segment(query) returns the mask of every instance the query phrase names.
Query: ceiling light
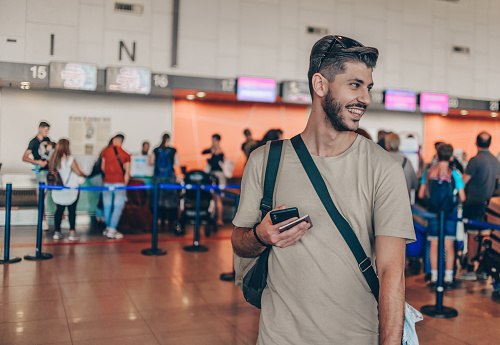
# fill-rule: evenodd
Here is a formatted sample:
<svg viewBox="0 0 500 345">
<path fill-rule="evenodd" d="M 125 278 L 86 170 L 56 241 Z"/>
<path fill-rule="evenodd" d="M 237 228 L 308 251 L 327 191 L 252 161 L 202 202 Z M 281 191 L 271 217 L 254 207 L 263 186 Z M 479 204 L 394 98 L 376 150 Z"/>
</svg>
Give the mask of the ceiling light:
<svg viewBox="0 0 500 345">
<path fill-rule="evenodd" d="M 449 114 L 446 113 L 441 113 L 441 116 L 445 117 Z"/>
<path fill-rule="evenodd" d="M 460 115 L 464 115 L 462 116 L 468 115 L 468 111 L 466 110 L 460 110 Z"/>
<path fill-rule="evenodd" d="M 196 96 L 200 98 L 204 98 L 206 95 L 206 93 L 201 91 L 199 92 L 198 93 L 197 91 Z"/>
<path fill-rule="evenodd" d="M 30 89 L 30 82 L 21 82 L 20 85 L 21 85 L 20 88 L 23 89 L 27 90 Z"/>
<path fill-rule="evenodd" d="M 188 94 L 186 97 L 187 100 L 193 100 L 197 97 L 196 96 L 192 94 Z"/>
<path fill-rule="evenodd" d="M 498 113 L 496 112 L 491 112 L 490 115 L 493 119 L 494 118 L 498 117 Z"/>
</svg>

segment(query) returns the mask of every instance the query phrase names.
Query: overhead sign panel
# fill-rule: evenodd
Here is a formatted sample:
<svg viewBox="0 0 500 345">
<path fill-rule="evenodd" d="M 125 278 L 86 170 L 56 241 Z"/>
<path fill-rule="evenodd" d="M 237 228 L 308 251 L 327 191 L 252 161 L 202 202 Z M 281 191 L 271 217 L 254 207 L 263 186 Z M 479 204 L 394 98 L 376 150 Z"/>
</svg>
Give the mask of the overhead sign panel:
<svg viewBox="0 0 500 345">
<path fill-rule="evenodd" d="M 106 91 L 124 93 L 149 94 L 151 90 L 151 72 L 149 69 L 132 67 L 108 67 L 106 70 Z"/>
<path fill-rule="evenodd" d="M 97 84 L 97 66 L 92 64 L 77 63 L 71 62 L 51 62 L 49 66 L 49 88 L 57 88 L 79 90 L 95 91 Z"/>
<path fill-rule="evenodd" d="M 417 98 L 416 93 L 412 91 L 400 90 L 389 89 L 385 91 L 385 108 L 388 110 L 407 111 L 414 112 L 416 109 Z"/>
<path fill-rule="evenodd" d="M 237 99 L 243 101 L 268 102 L 273 104 L 276 100 L 276 81 L 273 79 L 256 78 L 244 77 L 239 77 L 237 83 Z"/>
<path fill-rule="evenodd" d="M 286 81 L 282 83 L 282 98 L 283 102 L 288 103 L 307 104 L 311 104 L 312 102 L 311 96 L 309 90 L 309 86 L 308 82 L 298 81 Z"/>
<path fill-rule="evenodd" d="M 440 93 L 420 93 L 420 108 L 421 112 L 426 113 L 448 113 L 449 109 L 448 100 L 448 95 Z"/>
</svg>

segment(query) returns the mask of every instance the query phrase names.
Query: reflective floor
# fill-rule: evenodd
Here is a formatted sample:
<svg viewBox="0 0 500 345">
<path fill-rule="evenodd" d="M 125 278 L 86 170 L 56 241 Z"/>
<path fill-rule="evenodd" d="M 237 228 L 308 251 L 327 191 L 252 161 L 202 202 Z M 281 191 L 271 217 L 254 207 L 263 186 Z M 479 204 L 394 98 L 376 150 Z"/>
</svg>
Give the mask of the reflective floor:
<svg viewBox="0 0 500 345">
<path fill-rule="evenodd" d="M 210 250 L 203 253 L 185 252 L 182 247 L 192 244 L 192 228 L 185 237 L 178 238 L 168 233 L 161 233 L 159 247 L 168 251 L 167 256 L 149 257 L 141 255 L 141 250 L 150 247 L 150 235 L 129 235 L 123 240 L 107 240 L 92 229 L 83 233 L 81 243 L 73 244 L 65 240 L 55 243 L 47 232 L 43 251 L 55 255 L 51 260 L 32 262 L 24 260 L 20 263 L 0 266 L 0 344 L 246 344 L 255 344 L 258 330 L 259 311 L 245 302 L 240 291 L 234 284 L 219 280 L 220 273 L 230 271 L 232 267 L 232 253 L 229 239 L 231 231 L 229 226 L 219 230 L 216 235 L 200 242 Z M 452 319 L 438 319 L 427 317 L 416 325 L 421 344 L 500 344 L 500 302 L 492 299 L 492 287 L 488 283 L 464 282 L 454 291 L 446 292 L 444 305 L 458 309 L 459 317 Z M 435 296 L 425 286 L 423 275 L 407 277 L 407 301 L 418 309 L 425 304 L 434 304 Z M 22 256 L 35 253 L 35 233 L 33 228 L 13 228 L 11 256 Z"/>
</svg>

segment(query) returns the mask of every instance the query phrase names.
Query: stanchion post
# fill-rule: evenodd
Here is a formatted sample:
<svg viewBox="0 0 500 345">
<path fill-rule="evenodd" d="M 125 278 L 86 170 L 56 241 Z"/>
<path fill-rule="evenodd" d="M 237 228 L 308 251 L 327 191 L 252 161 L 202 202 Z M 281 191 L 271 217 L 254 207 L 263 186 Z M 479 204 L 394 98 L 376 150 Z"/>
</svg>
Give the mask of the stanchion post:
<svg viewBox="0 0 500 345">
<path fill-rule="evenodd" d="M 16 263 L 21 261 L 21 258 L 17 257 L 10 258 L 10 241 L 11 219 L 11 206 L 12 188 L 12 184 L 6 184 L 6 192 L 5 225 L 4 249 L 4 259 L 0 260 L 0 264 Z"/>
<path fill-rule="evenodd" d="M 200 184 L 196 184 L 196 210 L 195 221 L 194 238 L 193 245 L 184 247 L 184 250 L 190 252 L 204 252 L 208 251 L 208 248 L 199 244 L 200 234 L 200 219 L 199 215 L 200 211 L 201 191 L 201 186 Z"/>
<path fill-rule="evenodd" d="M 154 204 L 153 205 L 153 222 L 152 243 L 151 248 L 142 250 L 141 253 L 146 256 L 159 256 L 166 255 L 167 252 L 163 250 L 158 248 L 158 210 L 159 188 L 159 184 L 155 183 L 153 187 Z"/>
<path fill-rule="evenodd" d="M 444 289 L 443 285 L 444 251 L 444 239 L 445 217 L 446 217 L 445 212 L 441 210 L 438 214 L 438 276 L 436 294 L 436 305 L 426 305 L 421 308 L 421 312 L 429 316 L 439 318 L 452 318 L 458 316 L 458 312 L 454 309 L 449 307 L 443 306 L 443 297 Z M 452 255 L 449 252 L 448 255 Z"/>
<path fill-rule="evenodd" d="M 37 261 L 50 259 L 53 257 L 52 254 L 42 252 L 42 236 L 43 232 L 42 227 L 44 208 L 44 184 L 40 183 L 39 186 L 39 190 L 38 213 L 37 235 L 36 250 L 36 256 L 27 255 L 23 258 L 26 260 L 33 261 Z"/>
</svg>

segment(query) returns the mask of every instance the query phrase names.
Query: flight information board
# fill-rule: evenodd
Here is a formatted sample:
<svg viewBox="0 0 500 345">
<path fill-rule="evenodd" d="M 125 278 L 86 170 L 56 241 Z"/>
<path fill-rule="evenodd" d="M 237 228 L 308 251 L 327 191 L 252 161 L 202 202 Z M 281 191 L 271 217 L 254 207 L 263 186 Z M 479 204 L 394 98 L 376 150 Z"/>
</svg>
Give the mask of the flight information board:
<svg viewBox="0 0 500 345">
<path fill-rule="evenodd" d="M 310 95 L 309 86 L 308 82 L 300 81 L 286 81 L 282 83 L 282 101 L 286 103 L 309 104 L 313 103 Z"/>
<path fill-rule="evenodd" d="M 274 103 L 276 100 L 277 91 L 276 93 L 276 81 L 273 79 L 256 78 L 246 77 L 239 77 L 237 81 L 237 100 L 246 101 L 265 102 Z"/>
<path fill-rule="evenodd" d="M 108 67 L 106 70 L 106 90 L 111 92 L 145 94 L 146 95 L 150 93 L 151 89 L 151 72 L 149 69 L 132 67 Z"/>
<path fill-rule="evenodd" d="M 385 109 L 390 110 L 407 111 L 414 112 L 416 109 L 417 98 L 415 92 L 403 90 L 387 89 L 384 96 Z"/>
<path fill-rule="evenodd" d="M 49 66 L 49 88 L 57 88 L 77 90 L 95 91 L 97 84 L 97 66 L 92 64 L 77 63 L 69 62 L 51 62 Z"/>
<path fill-rule="evenodd" d="M 434 93 L 420 93 L 420 108 L 421 112 L 426 113 L 448 113 L 449 109 L 448 98 L 448 94 Z"/>
</svg>

